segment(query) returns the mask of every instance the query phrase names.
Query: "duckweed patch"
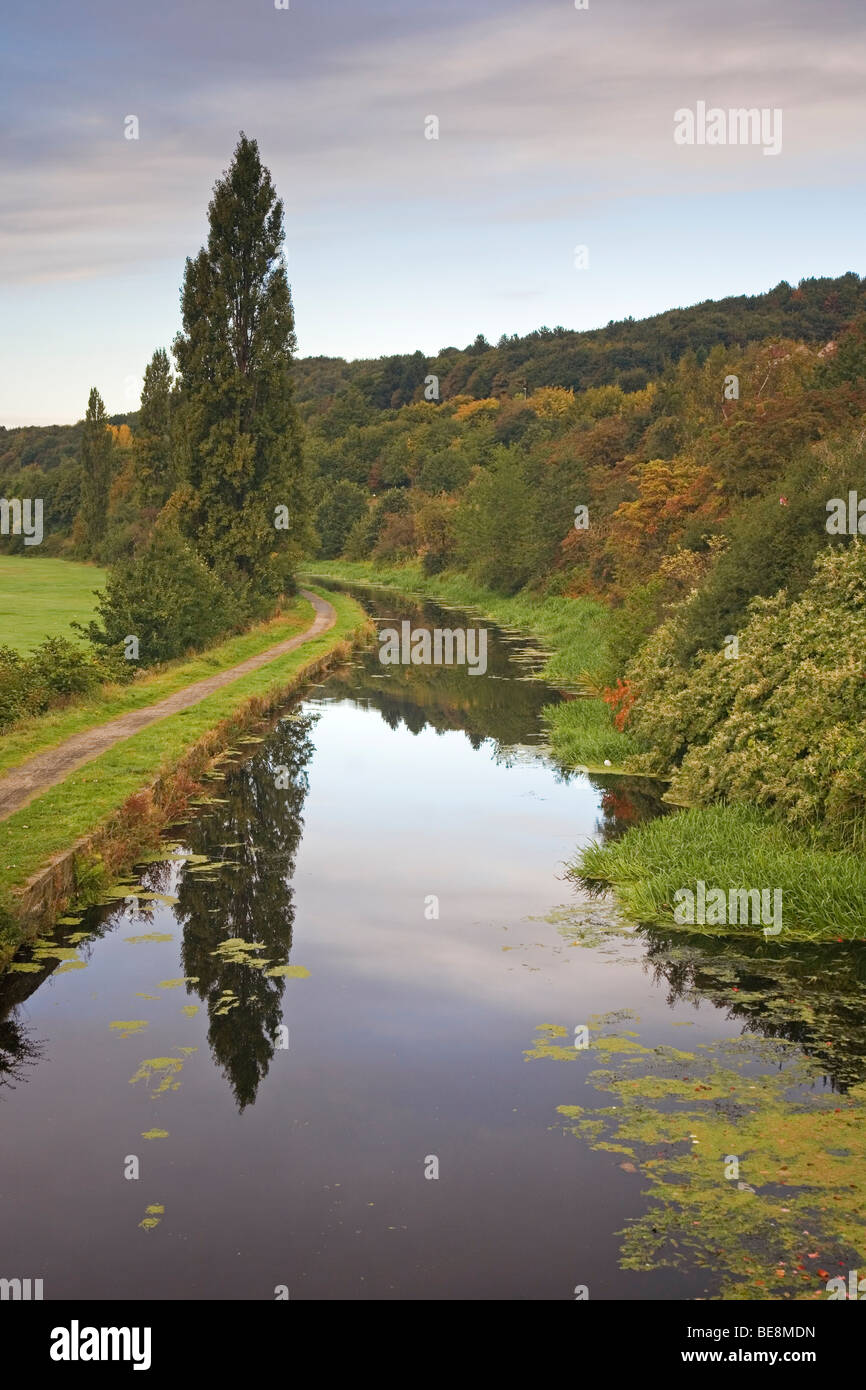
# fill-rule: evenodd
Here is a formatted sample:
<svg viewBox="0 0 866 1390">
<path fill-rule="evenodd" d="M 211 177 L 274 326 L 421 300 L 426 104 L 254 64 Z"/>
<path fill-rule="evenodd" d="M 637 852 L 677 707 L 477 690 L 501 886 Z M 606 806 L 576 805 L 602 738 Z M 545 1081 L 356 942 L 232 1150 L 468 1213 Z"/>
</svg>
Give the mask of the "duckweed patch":
<svg viewBox="0 0 866 1390">
<path fill-rule="evenodd" d="M 126 1021 L 112 1021 L 109 1025 L 110 1029 L 116 1032 L 123 1038 L 129 1037 L 136 1033 L 140 1032 L 148 1026 L 148 1022 L 144 1020 L 130 1020 Z"/>
<path fill-rule="evenodd" d="M 164 1204 L 151 1204 L 146 1209 L 146 1215 L 139 1224 L 140 1227 L 148 1231 L 154 1229 L 160 1222 L 165 1211 Z"/>
<path fill-rule="evenodd" d="M 584 1083 L 613 1097 L 614 1103 L 598 1108 L 565 1103 L 556 1108 L 564 1127 L 596 1149 L 622 1155 L 645 1180 L 646 1210 L 620 1231 L 623 1270 L 706 1269 L 714 1297 L 725 1300 L 766 1299 L 813 1300 L 827 1298 L 826 1279 L 861 1263 L 866 1239 L 866 1083 L 860 1083 L 841 1096 L 828 1086 L 819 1066 L 791 1042 L 748 1034 L 686 1052 L 668 1047 L 621 1046 L 624 1038 L 606 1034 L 592 1040 L 595 1050 L 616 1058 L 616 1068 L 592 1070 Z M 528 1056 L 571 1060 L 579 1054 L 552 1041 L 567 1034 L 562 1026 L 545 1025 Z"/>
<path fill-rule="evenodd" d="M 134 1084 L 144 1079 L 149 1088 L 151 1081 L 159 1081 L 152 1094 L 157 1095 L 163 1094 L 170 1090 L 178 1090 L 181 1083 L 174 1079 L 182 1070 L 184 1063 L 183 1058 L 175 1057 L 156 1057 L 143 1061 L 135 1074 L 130 1080 L 130 1084 Z"/>
</svg>

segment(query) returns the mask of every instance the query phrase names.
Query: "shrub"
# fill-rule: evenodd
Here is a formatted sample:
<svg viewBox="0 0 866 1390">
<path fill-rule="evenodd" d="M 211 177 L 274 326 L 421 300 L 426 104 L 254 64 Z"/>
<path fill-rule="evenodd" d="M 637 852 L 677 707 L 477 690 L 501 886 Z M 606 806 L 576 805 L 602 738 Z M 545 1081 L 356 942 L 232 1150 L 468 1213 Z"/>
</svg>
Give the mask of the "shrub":
<svg viewBox="0 0 866 1390">
<path fill-rule="evenodd" d="M 738 634 L 739 656 L 726 657 L 724 648 L 701 654 L 689 669 L 675 657 L 682 612 L 676 613 L 652 635 L 627 673 L 639 696 L 629 718 L 629 731 L 653 751 L 636 762 L 643 770 L 674 771 L 670 795 L 675 801 L 700 805 L 723 799 L 772 808 L 797 827 L 824 826 L 831 843 L 866 845 L 866 677 L 861 660 L 866 644 L 866 542 L 856 538 L 842 548 L 825 548 L 817 557 L 810 582 L 794 601 L 784 589 L 771 598 L 753 599 L 746 622 Z"/>
<path fill-rule="evenodd" d="M 147 665 L 181 656 L 188 651 L 204 648 L 239 623 L 243 615 L 222 582 L 172 529 L 161 527 L 131 561 L 111 570 L 106 590 L 99 595 L 96 607 L 102 622 L 78 627 L 99 650 L 122 653 L 127 636 L 137 636 L 141 663 Z"/>
<path fill-rule="evenodd" d="M 111 654 L 98 655 L 61 637 L 45 639 L 28 658 L 8 647 L 0 647 L 0 728 L 4 728 L 19 719 L 38 715 L 67 701 L 70 697 L 89 693 L 107 681 L 127 682 L 133 678 L 135 671 L 131 664 Z"/>
</svg>

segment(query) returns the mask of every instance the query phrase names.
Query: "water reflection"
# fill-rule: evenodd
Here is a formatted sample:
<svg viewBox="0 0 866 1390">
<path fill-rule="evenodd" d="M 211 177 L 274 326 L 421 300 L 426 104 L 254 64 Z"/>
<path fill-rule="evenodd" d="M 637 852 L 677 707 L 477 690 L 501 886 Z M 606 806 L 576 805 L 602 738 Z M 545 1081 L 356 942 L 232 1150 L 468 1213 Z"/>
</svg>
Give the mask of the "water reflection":
<svg viewBox="0 0 866 1390">
<path fill-rule="evenodd" d="M 198 996 L 208 1011 L 208 1043 L 241 1111 L 253 1102 L 273 1056 L 286 982 L 273 969 L 289 964 L 295 908 L 292 882 L 303 825 L 303 805 L 308 789 L 308 765 L 313 752 L 310 718 L 281 720 L 252 756 L 226 771 L 205 811 L 193 820 L 184 834 L 187 849 L 196 857 L 185 865 L 177 887 L 176 918 L 183 928 L 182 963 L 189 994 Z M 227 942 L 235 943 L 235 951 L 224 949 Z"/>
<path fill-rule="evenodd" d="M 542 682 L 526 680 L 539 655 L 491 630 L 487 680 L 454 668 L 382 667 L 376 649 L 358 655 L 293 706 L 239 738 L 190 819 L 167 833 L 164 853 L 109 903 L 57 928 L 55 943 L 89 967 L 55 978 L 55 960 L 24 951 L 26 970 L 0 980 L 0 1086 L 5 1124 L 0 1195 L 9 1258 L 40 1262 L 60 1297 L 84 1239 L 89 1253 L 78 1296 L 175 1297 L 200 1297 L 265 1297 L 278 1281 L 309 1297 L 568 1297 L 581 1276 L 574 1251 L 592 1252 L 593 1297 L 700 1297 L 724 1235 L 704 1218 L 717 1201 L 718 1163 L 709 1160 L 697 1211 L 665 1189 L 667 1233 L 689 1254 L 684 1272 L 669 1273 L 657 1214 L 635 1227 L 629 1283 L 621 1281 L 619 1232 L 646 1206 L 635 1172 L 670 1151 L 676 1162 L 657 1171 L 676 1180 L 699 1172 L 687 1131 L 736 1151 L 723 1125 L 746 1115 L 769 1172 L 778 1145 L 761 1136 L 769 1113 L 780 1143 L 797 1140 L 804 1167 L 816 1160 L 815 1114 L 787 1121 L 786 1096 L 754 1077 L 811 1057 L 830 1080 L 818 1119 L 835 1137 L 864 1069 L 864 957 L 854 949 L 637 929 L 626 940 L 612 904 L 582 899 L 593 937 L 548 910 L 562 899 L 565 867 L 583 835 L 613 836 L 662 807 L 655 782 L 558 770 L 546 747 L 542 710 L 559 696 Z M 626 1005 L 644 1020 L 622 1046 L 606 1040 L 614 1070 L 587 1080 L 587 1059 L 575 1058 L 567 1086 L 560 1068 L 527 1066 L 522 1053 L 541 1019 L 561 1019 L 567 1041 L 579 1020 Z M 556 1105 L 585 1104 L 587 1122 L 603 1124 L 589 1146 L 561 1143 Z M 369 605 L 378 617 L 444 626 L 442 609 L 376 597 Z M 146 1200 L 105 1172 L 146 1146 Z M 421 1159 L 439 1152 L 448 1181 L 425 1183 Z M 154 1233 L 138 1230 L 147 1201 L 166 1207 Z M 441 919 L 424 917 L 424 894 L 442 894 Z M 620 1089 L 619 1114 L 606 1115 L 604 1091 Z M 629 1146 L 618 1170 L 603 1142 Z M 63 1145 L 62 1182 L 45 1164 Z M 742 1192 L 734 1183 L 728 1219 L 734 1228 Z M 821 1250 L 847 1260 L 852 1239 Z M 760 1116 L 752 1104 L 759 1083 L 768 1106 Z M 291 1007 L 291 1050 L 279 1051 Z M 305 967 L 311 978 L 295 981 L 280 972 Z M 655 1098 L 662 1118 L 643 1113 Z"/>
<path fill-rule="evenodd" d="M 541 748 L 545 740 L 541 710 L 561 700 L 561 694 L 530 674 L 539 670 L 543 660 L 528 643 L 506 639 L 503 633 L 481 620 L 472 620 L 472 626 L 485 626 L 489 634 L 486 676 L 470 676 L 463 666 L 384 665 L 379 661 L 379 644 L 358 654 L 355 662 L 332 675 L 323 685 L 324 698 L 350 698 L 377 709 L 390 729 L 404 727 L 415 735 L 430 727 L 441 733 L 461 730 L 475 749 L 490 739 L 498 756 L 507 757 L 510 749 L 525 745 Z M 458 626 L 468 620 L 433 603 L 413 603 L 378 594 L 374 600 L 364 597 L 379 627 L 396 626 L 409 615 L 413 630 Z"/>
<path fill-rule="evenodd" d="M 787 947 L 747 936 L 705 936 L 653 929 L 644 931 L 648 966 L 656 983 L 664 986 L 670 1006 L 684 999 L 695 1003 L 706 1000 L 742 1023 L 744 1030 L 768 1039 L 782 1039 L 795 1044 L 820 1067 L 832 1087 L 842 1093 L 866 1079 L 866 955 L 858 943 L 791 943 Z"/>
</svg>

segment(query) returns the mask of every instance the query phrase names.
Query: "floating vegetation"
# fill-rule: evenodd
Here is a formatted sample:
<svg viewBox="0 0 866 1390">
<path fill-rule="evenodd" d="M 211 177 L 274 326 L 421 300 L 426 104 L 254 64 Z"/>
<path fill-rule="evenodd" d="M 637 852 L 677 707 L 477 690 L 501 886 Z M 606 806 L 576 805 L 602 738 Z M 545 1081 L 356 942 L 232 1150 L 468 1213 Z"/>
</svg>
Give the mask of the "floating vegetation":
<svg viewBox="0 0 866 1390">
<path fill-rule="evenodd" d="M 139 944 L 153 942 L 168 942 L 174 939 L 174 933 L 150 933 L 147 934 L 123 938 L 124 941 L 129 944 Z"/>
<path fill-rule="evenodd" d="M 136 997 L 140 997 L 150 1001 L 157 1000 L 161 997 L 160 996 L 141 991 L 136 991 Z"/>
<path fill-rule="evenodd" d="M 648 1180 L 646 1212 L 630 1221 L 622 1233 L 621 1268 L 635 1270 L 702 1268 L 712 1273 L 719 1299 L 825 1299 L 828 1279 L 861 1263 L 866 1231 L 866 1083 L 859 1083 L 842 1098 L 826 1085 L 820 1069 L 794 1043 L 747 1034 L 685 1052 L 668 1046 L 644 1047 L 628 1036 L 603 1031 L 611 1016 L 591 1023 L 593 1052 L 616 1059 L 616 1069 L 592 1071 L 584 1083 L 613 1096 L 614 1104 L 597 1108 L 571 1104 L 557 1106 L 564 1127 L 596 1149 L 624 1157 L 619 1166 Z M 580 1053 L 555 1041 L 568 1035 L 563 1026 L 544 1025 L 528 1057 L 576 1058 Z"/>
<path fill-rule="evenodd" d="M 227 963 L 255 966 L 257 968 L 261 968 L 262 963 L 249 958 L 251 953 L 265 950 L 264 944 L 246 941 L 242 938 L 229 938 L 223 942 L 210 954 Z"/>
<path fill-rule="evenodd" d="M 109 1025 L 110 1029 L 119 1033 L 121 1037 L 127 1037 L 139 1032 L 148 1026 L 148 1022 L 144 1020 L 129 1020 L 127 1021 L 112 1021 Z"/>
<path fill-rule="evenodd" d="M 172 906 L 177 904 L 179 900 L 177 896 L 172 895 L 150 890 L 142 890 L 128 896 L 133 896 L 140 901 L 159 901 L 168 905 Z"/>
<path fill-rule="evenodd" d="M 42 971 L 45 967 L 40 962 L 25 962 L 13 962 L 6 967 L 10 972 L 21 973 L 33 973 Z"/>
<path fill-rule="evenodd" d="M 159 982 L 159 987 L 163 989 L 170 989 L 177 988 L 186 983 L 198 983 L 198 977 L 176 977 L 178 978 L 168 979 Z"/>
<path fill-rule="evenodd" d="M 545 1058 L 555 1060 L 568 1060 L 578 1055 L 578 1051 L 572 1046 L 564 1046 L 554 1041 L 555 1039 L 568 1037 L 568 1031 L 563 1025 L 549 1024 L 541 1024 L 536 1026 L 536 1032 L 540 1035 L 536 1040 L 534 1048 L 525 1052 L 524 1055 L 527 1060 Z"/>
<path fill-rule="evenodd" d="M 624 922 L 614 906 L 594 902 L 589 904 L 579 902 L 557 907 L 541 917 L 528 917 L 528 921 L 544 921 L 557 927 L 559 933 L 570 945 L 595 949 L 623 938 L 637 936 L 634 925 Z"/>
<path fill-rule="evenodd" d="M 165 1211 L 164 1205 L 160 1204 L 151 1204 L 146 1209 L 146 1214 L 143 1220 L 138 1225 L 145 1230 L 150 1230 L 156 1227 L 159 1223 Z"/>
<path fill-rule="evenodd" d="M 195 1017 L 199 1011 L 200 1006 L 191 1004 L 182 1007 L 182 1013 L 188 1017 L 191 1018 Z"/>
<path fill-rule="evenodd" d="M 217 1002 L 217 1006 L 215 1010 L 215 1016 L 225 1015 L 229 1013 L 231 1009 L 239 1006 L 240 1001 L 233 991 L 224 990 Z"/>
<path fill-rule="evenodd" d="M 291 965 L 278 965 L 265 971 L 266 976 L 271 977 L 302 978 L 306 978 L 310 976 L 310 971 L 303 966 Z"/>
<path fill-rule="evenodd" d="M 159 1083 L 154 1090 L 154 1095 L 162 1094 L 170 1090 L 178 1090 L 181 1083 L 173 1079 L 182 1070 L 184 1063 L 183 1059 L 179 1057 L 156 1057 L 143 1061 L 135 1075 L 130 1080 L 130 1085 L 144 1079 L 149 1085 L 151 1081 L 159 1079 Z"/>
<path fill-rule="evenodd" d="M 124 883 L 118 884 L 102 893 L 100 900 L 104 903 L 125 899 L 132 897 L 138 896 L 138 882 L 130 880 Z"/>
<path fill-rule="evenodd" d="M 87 968 L 87 962 L 77 958 L 63 961 L 52 973 L 54 976 L 73 971 Z"/>
<path fill-rule="evenodd" d="M 142 1133 L 142 1137 L 148 1140 L 154 1140 L 169 1137 L 169 1132 L 165 1130 L 156 1128 L 153 1128 Z"/>
</svg>

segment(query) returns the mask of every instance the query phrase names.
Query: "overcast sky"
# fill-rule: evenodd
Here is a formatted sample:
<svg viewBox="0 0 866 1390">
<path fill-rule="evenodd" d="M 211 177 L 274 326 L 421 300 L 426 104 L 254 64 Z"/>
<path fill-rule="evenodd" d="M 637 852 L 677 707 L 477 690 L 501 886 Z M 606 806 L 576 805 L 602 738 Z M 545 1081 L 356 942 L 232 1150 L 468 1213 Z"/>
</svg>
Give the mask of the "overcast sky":
<svg viewBox="0 0 866 1390">
<path fill-rule="evenodd" d="M 438 347 L 560 324 L 579 329 L 733 293 L 758 293 L 781 280 L 864 270 L 864 132 L 866 128 L 866 4 L 858 0 L 590 0 L 586 11 L 565 0 L 296 0 L 278 11 L 273 0 L 43 0 L 7 9 L 0 103 L 3 125 L 0 207 L 0 424 L 66 422 L 82 417 L 90 385 L 98 386 L 111 413 L 136 408 L 142 372 L 154 349 L 175 336 L 184 259 L 203 244 L 210 188 L 229 162 L 239 129 L 256 138 L 286 206 L 287 251 L 301 353 L 355 357 Z M 782 111 L 782 149 L 775 157 L 756 145 L 678 145 L 673 139 L 675 110 L 757 106 Z M 425 139 L 425 118 L 438 116 L 439 140 Z M 140 139 L 125 139 L 124 121 L 137 116 Z M 574 267 L 577 245 L 588 247 L 588 269 Z"/>
</svg>

